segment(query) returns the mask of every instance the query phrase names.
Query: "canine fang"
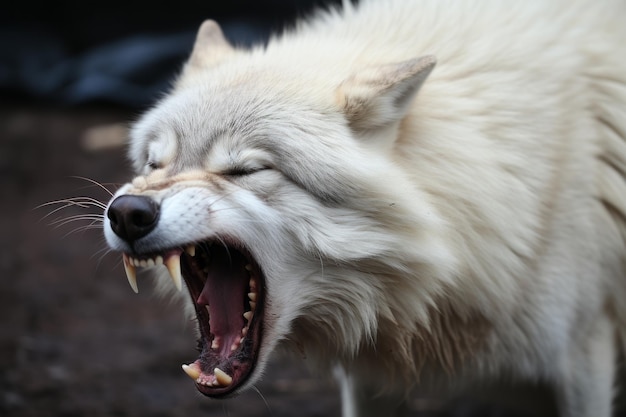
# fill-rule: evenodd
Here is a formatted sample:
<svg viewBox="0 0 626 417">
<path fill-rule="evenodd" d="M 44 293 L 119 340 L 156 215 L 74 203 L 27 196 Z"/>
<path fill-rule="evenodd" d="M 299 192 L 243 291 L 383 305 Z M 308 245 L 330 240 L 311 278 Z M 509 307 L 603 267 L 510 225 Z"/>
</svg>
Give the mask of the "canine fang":
<svg viewBox="0 0 626 417">
<path fill-rule="evenodd" d="M 123 263 L 126 275 L 129 283 L 134 292 L 138 293 L 137 279 L 135 266 L 131 262 L 127 254 L 123 254 Z"/>
<path fill-rule="evenodd" d="M 201 373 L 200 369 L 198 365 L 194 363 L 190 364 L 191 365 L 183 364 L 182 367 L 183 371 L 192 379 L 195 381 L 198 379 Z"/>
<path fill-rule="evenodd" d="M 182 286 L 182 278 L 180 262 L 180 254 L 173 254 L 168 257 L 164 262 L 177 289 L 181 292 Z"/>
<path fill-rule="evenodd" d="M 232 382 L 232 377 L 220 369 L 219 368 L 215 368 L 214 370 L 214 374 L 216 378 L 216 381 L 222 386 L 227 386 L 231 384 Z"/>
</svg>

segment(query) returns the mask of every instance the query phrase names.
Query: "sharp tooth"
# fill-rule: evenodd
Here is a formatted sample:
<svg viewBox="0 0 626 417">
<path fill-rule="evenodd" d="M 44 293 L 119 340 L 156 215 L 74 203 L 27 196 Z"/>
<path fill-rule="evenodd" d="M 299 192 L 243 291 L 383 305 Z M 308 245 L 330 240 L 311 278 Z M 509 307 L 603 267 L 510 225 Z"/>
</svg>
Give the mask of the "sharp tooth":
<svg viewBox="0 0 626 417">
<path fill-rule="evenodd" d="M 185 252 L 190 256 L 194 257 L 196 253 L 196 249 L 195 245 L 190 245 L 186 247 Z"/>
<path fill-rule="evenodd" d="M 227 374 L 219 368 L 215 368 L 214 370 L 214 374 L 216 378 L 216 381 L 222 386 L 227 386 L 231 384 L 232 382 L 232 377 Z"/>
<path fill-rule="evenodd" d="M 201 372 L 197 364 L 193 363 L 189 365 L 183 364 L 182 367 L 183 371 L 192 379 L 195 381 L 200 377 Z"/>
<path fill-rule="evenodd" d="M 135 258 L 131 258 L 131 260 L 134 266 L 138 267 L 140 266 L 140 262 L 139 260 Z"/>
<path fill-rule="evenodd" d="M 180 254 L 176 254 L 168 257 L 164 262 L 177 289 L 181 292 L 182 286 L 182 279 L 180 265 Z"/>
<path fill-rule="evenodd" d="M 131 287 L 135 293 L 138 293 L 138 289 L 136 275 L 136 271 L 134 265 L 130 262 L 132 262 L 130 258 L 125 254 L 123 254 L 123 263 L 128 281 Z"/>
<path fill-rule="evenodd" d="M 209 315 L 210 317 L 210 312 L 209 305 L 206 305 L 205 307 L 207 312 Z"/>
<path fill-rule="evenodd" d="M 249 323 L 252 318 L 253 314 L 252 311 L 248 311 L 244 313 L 243 312 L 243 316 Z"/>
<path fill-rule="evenodd" d="M 144 268 L 148 266 L 146 265 L 148 265 L 146 260 L 141 260 L 139 263 L 140 266 Z"/>
<path fill-rule="evenodd" d="M 162 265 L 163 263 L 163 257 L 159 255 L 160 256 L 156 256 L 154 262 L 155 260 L 155 265 Z"/>
<path fill-rule="evenodd" d="M 219 347 L 219 341 L 217 336 L 215 336 L 212 342 L 211 347 L 213 349 L 218 349 Z"/>
<path fill-rule="evenodd" d="M 155 259 L 149 259 L 145 262 L 147 262 L 147 266 L 150 267 L 156 266 L 154 265 L 156 264 L 154 260 Z"/>
<path fill-rule="evenodd" d="M 231 347 L 231 351 L 235 351 L 238 348 L 239 344 L 240 343 L 234 342 Z"/>
<path fill-rule="evenodd" d="M 242 337 L 240 342 L 243 342 L 244 339 L 247 334 L 248 330 L 248 327 L 244 327 L 243 329 L 242 327 L 241 335 L 244 337 Z"/>
<path fill-rule="evenodd" d="M 256 304 L 256 302 L 250 301 L 249 303 L 251 310 L 255 310 Z"/>
<path fill-rule="evenodd" d="M 252 301 L 256 302 L 257 296 L 258 295 L 254 292 L 250 292 L 249 294 L 248 292 L 248 298 Z"/>
<path fill-rule="evenodd" d="M 249 282 L 249 286 L 251 291 L 256 292 L 257 287 L 256 282 L 254 279 L 250 279 Z"/>
</svg>

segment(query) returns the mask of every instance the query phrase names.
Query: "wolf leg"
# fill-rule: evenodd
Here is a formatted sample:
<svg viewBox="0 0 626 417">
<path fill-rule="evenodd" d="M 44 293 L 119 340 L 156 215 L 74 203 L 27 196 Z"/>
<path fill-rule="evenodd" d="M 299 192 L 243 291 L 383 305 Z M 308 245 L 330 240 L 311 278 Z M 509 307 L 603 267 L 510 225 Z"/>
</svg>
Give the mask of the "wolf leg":
<svg viewBox="0 0 626 417">
<path fill-rule="evenodd" d="M 562 362 L 562 381 L 557 387 L 557 399 L 561 417 L 611 417 L 616 354 L 616 343 L 613 325 L 608 317 L 602 316 L 584 342 L 572 347 Z"/>
<path fill-rule="evenodd" d="M 382 416 L 391 417 L 402 417 L 408 415 L 408 410 L 405 403 L 405 397 L 401 395 L 382 394 L 377 391 L 358 381 L 356 377 L 337 365 L 335 369 L 335 375 L 340 384 L 342 404 L 342 417 L 378 417 Z"/>
</svg>

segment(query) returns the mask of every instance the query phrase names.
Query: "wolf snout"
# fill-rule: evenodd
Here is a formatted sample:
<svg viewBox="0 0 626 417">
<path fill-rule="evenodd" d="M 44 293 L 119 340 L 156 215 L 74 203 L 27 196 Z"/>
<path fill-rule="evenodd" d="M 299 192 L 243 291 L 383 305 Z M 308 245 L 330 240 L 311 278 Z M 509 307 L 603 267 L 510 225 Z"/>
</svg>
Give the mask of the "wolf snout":
<svg viewBox="0 0 626 417">
<path fill-rule="evenodd" d="M 128 195 L 122 195 L 113 200 L 110 205 L 107 212 L 107 216 L 110 221 L 111 228 L 117 236 L 129 243 L 131 243 L 145 236 L 153 230 L 157 226 L 160 211 L 159 206 L 152 198 L 144 196 Z"/>
</svg>

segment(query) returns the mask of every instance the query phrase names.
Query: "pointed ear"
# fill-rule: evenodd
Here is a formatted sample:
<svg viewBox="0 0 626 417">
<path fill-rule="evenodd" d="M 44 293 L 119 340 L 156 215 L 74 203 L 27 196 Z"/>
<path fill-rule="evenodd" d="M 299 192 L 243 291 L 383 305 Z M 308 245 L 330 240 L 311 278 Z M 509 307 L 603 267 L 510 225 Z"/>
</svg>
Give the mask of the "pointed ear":
<svg viewBox="0 0 626 417">
<path fill-rule="evenodd" d="M 429 55 L 399 63 L 364 69 L 354 74 L 340 85 L 338 92 L 339 102 L 350 125 L 355 130 L 370 130 L 384 127 L 403 118 L 413 98 L 435 66 L 436 60 L 435 56 Z"/>
<path fill-rule="evenodd" d="M 201 25 L 197 34 L 195 42 L 188 64 L 195 67 L 208 68 L 217 65 L 222 59 L 236 51 L 230 44 L 224 36 L 220 26 L 214 20 L 205 20 Z"/>
</svg>

